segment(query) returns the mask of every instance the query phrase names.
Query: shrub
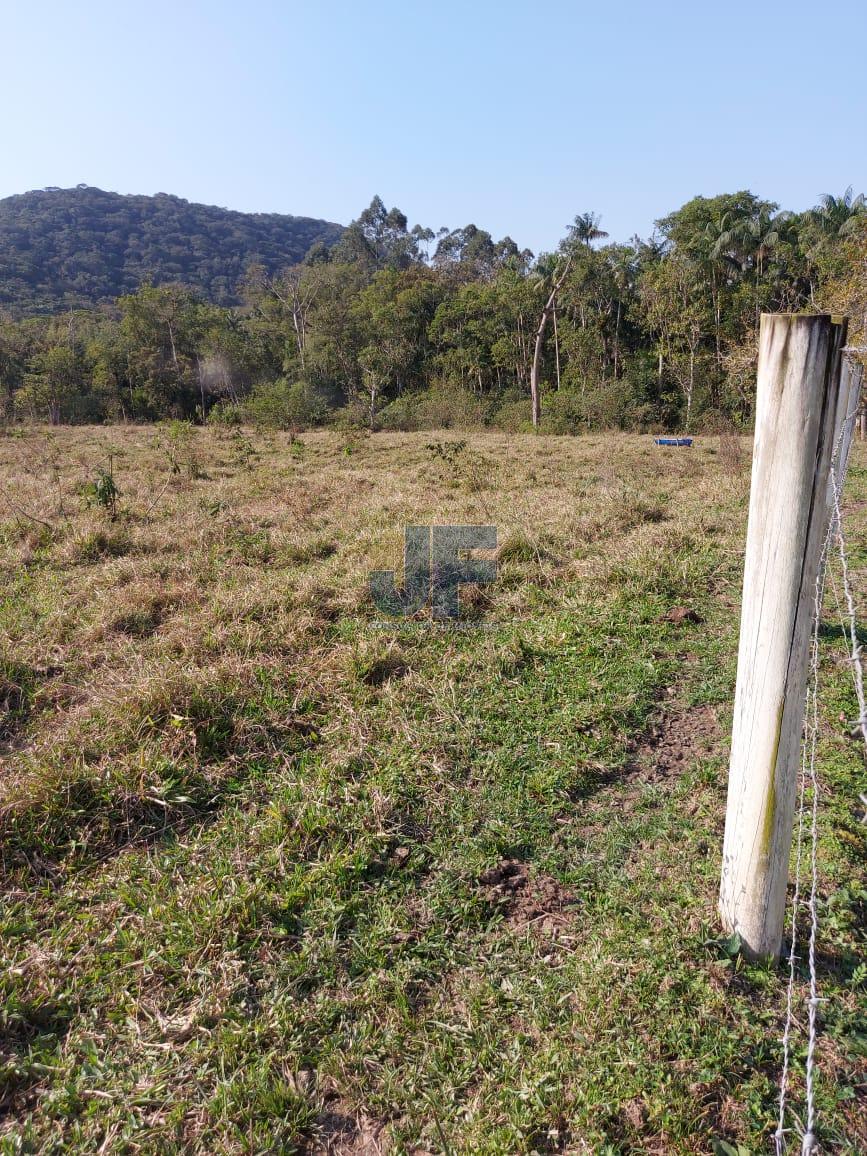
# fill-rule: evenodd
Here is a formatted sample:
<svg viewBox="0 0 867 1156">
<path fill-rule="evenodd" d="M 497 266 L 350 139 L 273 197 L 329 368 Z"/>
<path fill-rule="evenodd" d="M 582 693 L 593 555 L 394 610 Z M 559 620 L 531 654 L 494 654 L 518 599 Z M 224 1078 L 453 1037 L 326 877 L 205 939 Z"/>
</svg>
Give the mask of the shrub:
<svg viewBox="0 0 867 1156">
<path fill-rule="evenodd" d="M 632 408 L 635 400 L 632 387 L 626 379 L 611 379 L 599 382 L 588 382 L 584 390 L 579 394 L 572 392 L 571 396 L 576 404 L 585 428 L 606 429 L 629 427 Z"/>
<path fill-rule="evenodd" d="M 568 391 L 556 391 L 543 398 L 542 412 L 540 427 L 543 432 L 558 435 L 576 434 L 587 429 L 586 409 L 580 396 Z"/>
<path fill-rule="evenodd" d="M 114 478 L 113 467 L 113 456 L 109 454 L 107 471 L 103 466 L 98 466 L 95 480 L 85 486 L 85 495 L 90 503 L 98 506 L 107 512 L 111 520 L 115 520 L 118 512 L 118 500 L 121 495 Z"/>
<path fill-rule="evenodd" d="M 244 411 L 242 406 L 223 398 L 215 404 L 208 412 L 208 423 L 214 425 L 225 428 L 236 428 L 243 424 Z"/>
<path fill-rule="evenodd" d="M 326 412 L 324 402 L 309 384 L 303 381 L 289 382 L 284 378 L 273 383 L 261 384 L 255 387 L 246 405 L 247 415 L 254 424 L 268 428 L 294 431 L 305 429 L 322 421 Z"/>
<path fill-rule="evenodd" d="M 370 403 L 363 398 L 357 398 L 350 401 L 342 407 L 335 409 L 331 415 L 330 423 L 335 430 L 346 432 L 369 431 L 370 423 Z"/>
<path fill-rule="evenodd" d="M 404 432 L 413 432 L 419 428 L 419 394 L 404 394 L 385 405 L 377 415 L 377 423 L 383 430 L 392 430 Z"/>
<path fill-rule="evenodd" d="M 200 451 L 197 442 L 195 429 L 190 422 L 176 419 L 165 423 L 160 423 L 154 445 L 163 451 L 173 475 L 183 474 L 192 480 L 203 477 L 203 470 Z"/>
<path fill-rule="evenodd" d="M 440 383 L 416 395 L 418 428 L 425 429 L 472 428 L 484 425 L 484 407 L 482 401 L 469 390 Z"/>
<path fill-rule="evenodd" d="M 528 432 L 532 431 L 531 408 L 530 399 L 528 395 L 526 398 L 505 400 L 496 408 L 491 416 L 491 423 L 495 428 L 509 433 Z"/>
</svg>

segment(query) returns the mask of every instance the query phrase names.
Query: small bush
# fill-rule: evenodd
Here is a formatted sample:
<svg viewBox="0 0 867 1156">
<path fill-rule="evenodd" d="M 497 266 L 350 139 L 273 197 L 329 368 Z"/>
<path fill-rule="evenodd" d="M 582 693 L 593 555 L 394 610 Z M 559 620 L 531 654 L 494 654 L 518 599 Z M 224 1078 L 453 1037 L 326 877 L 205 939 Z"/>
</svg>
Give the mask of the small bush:
<svg viewBox="0 0 867 1156">
<path fill-rule="evenodd" d="M 239 404 L 223 399 L 215 404 L 208 412 L 208 423 L 222 428 L 236 428 L 243 424 L 244 410 Z"/>
<path fill-rule="evenodd" d="M 204 472 L 199 448 L 196 438 L 196 430 L 189 421 L 173 420 L 166 423 L 160 423 L 154 446 L 164 454 L 172 475 L 183 475 L 192 480 L 204 477 Z"/>
<path fill-rule="evenodd" d="M 416 395 L 418 429 L 478 428 L 484 426 L 484 407 L 482 402 L 475 394 L 463 388 L 440 384 Z"/>
<path fill-rule="evenodd" d="M 231 464 L 244 468 L 250 468 L 255 461 L 261 456 L 251 441 L 237 427 L 232 430 L 230 460 Z"/>
<path fill-rule="evenodd" d="M 103 466 L 98 467 L 96 479 L 85 487 L 86 497 L 90 503 L 99 507 L 107 512 L 111 520 L 115 520 L 118 512 L 118 500 L 121 495 L 114 478 L 112 457 L 110 456 L 107 471 Z"/>
<path fill-rule="evenodd" d="M 284 378 L 272 383 L 259 385 L 253 391 L 246 405 L 247 416 L 255 424 L 266 428 L 295 431 L 303 430 L 322 421 L 326 414 L 326 408 L 322 400 L 310 385 L 302 381 L 290 382 Z"/>
<path fill-rule="evenodd" d="M 491 417 L 491 424 L 497 429 L 510 433 L 531 432 L 533 428 L 531 417 L 531 405 L 529 397 L 525 399 L 504 401 L 494 411 Z"/>
<path fill-rule="evenodd" d="M 363 398 L 355 398 L 334 412 L 331 424 L 338 431 L 350 432 L 369 431 L 370 425 L 370 406 L 369 401 Z"/>
<path fill-rule="evenodd" d="M 426 448 L 432 455 L 435 460 L 440 459 L 450 466 L 454 466 L 460 456 L 467 447 L 467 443 L 465 439 L 455 440 L 457 441 L 445 442 L 435 442 L 426 444 Z"/>
<path fill-rule="evenodd" d="M 419 428 L 419 395 L 405 394 L 383 407 L 377 415 L 377 424 L 381 429 L 405 432 L 413 432 Z"/>
<path fill-rule="evenodd" d="M 545 433 L 560 435 L 573 435 L 587 430 L 587 413 L 581 397 L 569 391 L 557 391 L 547 395 L 543 400 L 540 428 Z"/>
</svg>

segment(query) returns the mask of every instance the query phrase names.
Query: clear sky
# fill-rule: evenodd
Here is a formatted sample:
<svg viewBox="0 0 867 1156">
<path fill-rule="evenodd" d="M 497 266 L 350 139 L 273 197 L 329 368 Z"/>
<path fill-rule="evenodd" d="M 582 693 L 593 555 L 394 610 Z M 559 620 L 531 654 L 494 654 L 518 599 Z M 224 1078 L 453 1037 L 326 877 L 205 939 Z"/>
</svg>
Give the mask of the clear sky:
<svg viewBox="0 0 867 1156">
<path fill-rule="evenodd" d="M 867 90 L 862 73 L 867 29 L 866 0 L 838 0 L 833 5 L 683 2 L 449 1 L 439 2 L 219 0 L 63 0 L 0 0 L 4 104 L 0 145 L 0 197 L 34 188 L 85 183 L 120 192 L 163 192 L 246 211 L 290 212 L 348 223 L 376 194 L 429 227 L 475 224 L 538 251 L 554 247 L 577 212 L 594 210 L 614 240 L 649 233 L 653 221 L 692 197 L 746 188 L 795 210 L 810 206 L 823 192 L 867 191 Z"/>
</svg>

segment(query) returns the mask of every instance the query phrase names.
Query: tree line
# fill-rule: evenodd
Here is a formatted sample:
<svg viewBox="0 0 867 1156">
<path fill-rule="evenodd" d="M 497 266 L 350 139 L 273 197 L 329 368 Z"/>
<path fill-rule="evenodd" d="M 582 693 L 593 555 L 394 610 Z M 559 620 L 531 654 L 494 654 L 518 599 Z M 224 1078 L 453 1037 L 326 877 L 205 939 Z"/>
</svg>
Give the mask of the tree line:
<svg viewBox="0 0 867 1156">
<path fill-rule="evenodd" d="M 410 227 L 405 215 L 376 198 L 333 244 L 315 243 L 303 260 L 277 271 L 251 264 L 238 287 L 239 306 L 218 306 L 184 284 L 144 285 L 98 308 L 19 319 L 0 314 L 0 413 L 5 421 L 91 422 L 184 419 L 202 422 L 255 422 L 294 430 L 325 422 L 397 429 L 478 425 L 568 433 L 599 427 L 692 429 L 748 424 L 752 415 L 757 325 L 762 311 L 840 310 L 853 314 L 856 333 L 867 308 L 867 204 L 850 190 L 797 214 L 746 191 L 692 200 L 657 222 L 651 238 L 610 244 L 596 213 L 578 214 L 555 251 L 538 257 L 473 225 L 453 230 Z"/>
</svg>

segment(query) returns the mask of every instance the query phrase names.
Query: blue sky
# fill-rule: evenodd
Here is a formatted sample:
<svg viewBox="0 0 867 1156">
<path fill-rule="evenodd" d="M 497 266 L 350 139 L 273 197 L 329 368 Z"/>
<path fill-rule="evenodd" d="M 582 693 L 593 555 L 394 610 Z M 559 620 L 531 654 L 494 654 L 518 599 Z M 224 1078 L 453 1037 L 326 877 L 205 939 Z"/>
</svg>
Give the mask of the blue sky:
<svg viewBox="0 0 867 1156">
<path fill-rule="evenodd" d="M 394 3 L 162 0 L 139 3 L 0 0 L 5 95 L 0 157 L 0 196 L 51 185 L 91 184 L 121 192 L 172 192 L 192 200 L 249 211 L 289 212 L 348 222 L 378 193 L 417 222 L 433 227 L 475 224 L 538 251 L 554 247 L 577 212 L 596 210 L 613 239 L 625 240 L 692 196 L 747 188 L 794 209 L 808 207 L 824 192 L 867 191 L 867 98 L 862 66 L 867 33 L 867 4 L 843 0 L 827 8 L 795 2 L 784 5 L 677 3 L 484 2 Z"/>
</svg>

